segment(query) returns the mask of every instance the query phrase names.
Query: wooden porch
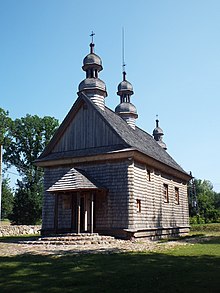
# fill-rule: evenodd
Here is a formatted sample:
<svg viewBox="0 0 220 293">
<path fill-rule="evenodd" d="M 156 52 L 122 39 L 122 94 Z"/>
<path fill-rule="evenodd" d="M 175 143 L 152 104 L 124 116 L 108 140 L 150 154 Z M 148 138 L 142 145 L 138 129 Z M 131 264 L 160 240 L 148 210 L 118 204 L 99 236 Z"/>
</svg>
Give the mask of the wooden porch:
<svg viewBox="0 0 220 293">
<path fill-rule="evenodd" d="M 106 189 L 102 187 L 84 172 L 84 171 L 73 168 L 71 168 L 68 172 L 47 190 L 48 192 L 53 194 L 55 198 L 54 211 L 54 233 L 58 234 L 61 233 L 78 233 L 76 234 L 85 233 L 93 233 L 95 226 L 95 202 L 97 196 L 101 196 L 106 193 Z"/>
</svg>

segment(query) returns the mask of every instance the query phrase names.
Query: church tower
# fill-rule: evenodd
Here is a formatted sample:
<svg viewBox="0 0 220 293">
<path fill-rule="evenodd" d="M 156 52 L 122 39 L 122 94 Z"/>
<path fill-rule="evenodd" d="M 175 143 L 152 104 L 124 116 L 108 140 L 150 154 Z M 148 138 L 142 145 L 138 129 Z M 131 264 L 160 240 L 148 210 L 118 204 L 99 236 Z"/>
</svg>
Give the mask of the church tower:
<svg viewBox="0 0 220 293">
<path fill-rule="evenodd" d="M 154 138 L 157 142 L 163 149 L 167 150 L 166 144 L 163 142 L 162 137 L 164 135 L 163 131 L 159 126 L 159 121 L 160 120 L 156 119 L 156 127 L 153 131 L 153 136 Z"/>
<path fill-rule="evenodd" d="M 121 96 L 120 97 L 120 104 L 115 108 L 115 112 L 124 120 L 134 129 L 135 129 L 135 122 L 138 116 L 136 108 L 130 101 L 130 97 L 134 94 L 132 84 L 128 81 L 126 79 L 126 73 L 127 72 L 123 71 L 123 78 L 122 82 L 118 85 L 118 90 L 117 95 Z"/>
<path fill-rule="evenodd" d="M 100 57 L 94 53 L 94 47 L 93 38 L 92 37 L 92 42 L 90 44 L 90 53 L 84 58 L 83 63 L 82 69 L 86 72 L 86 77 L 79 85 L 79 90 L 78 95 L 83 92 L 84 93 L 100 108 L 104 111 L 105 109 L 105 98 L 107 95 L 106 86 L 104 82 L 100 79 L 98 77 L 99 72 L 103 69 L 102 65 L 102 61 Z M 92 33 L 91 37 L 95 34 Z"/>
</svg>

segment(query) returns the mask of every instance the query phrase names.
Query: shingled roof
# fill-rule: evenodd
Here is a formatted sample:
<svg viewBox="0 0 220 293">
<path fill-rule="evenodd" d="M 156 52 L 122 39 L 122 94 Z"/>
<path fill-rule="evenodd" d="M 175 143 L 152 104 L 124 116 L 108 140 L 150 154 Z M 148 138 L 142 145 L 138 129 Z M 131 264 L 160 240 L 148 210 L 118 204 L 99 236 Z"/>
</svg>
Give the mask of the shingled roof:
<svg viewBox="0 0 220 293">
<path fill-rule="evenodd" d="M 97 189 L 101 190 L 106 189 L 103 187 L 96 181 L 90 177 L 83 171 L 75 168 L 71 168 L 71 169 L 46 191 L 51 192 L 67 192 L 83 190 L 97 190 Z"/>
<path fill-rule="evenodd" d="M 54 137 L 51 141 L 48 146 L 36 162 L 55 160 L 66 158 L 88 156 L 109 153 L 116 151 L 128 149 L 136 150 L 170 167 L 175 169 L 188 175 L 175 161 L 154 139 L 151 135 L 136 126 L 135 129 L 131 128 L 123 119 L 114 112 L 107 107 L 105 107 L 105 111 L 102 110 L 97 106 L 83 93 L 81 93 L 68 114 L 62 123 L 60 127 Z M 74 150 L 66 152 L 53 153 L 49 151 L 55 146 L 55 145 L 59 138 L 65 130 L 74 116 L 74 112 L 78 110 L 80 103 L 83 101 L 90 104 L 99 114 L 102 118 L 121 139 L 123 143 L 121 145 L 109 146 L 79 150 Z"/>
</svg>

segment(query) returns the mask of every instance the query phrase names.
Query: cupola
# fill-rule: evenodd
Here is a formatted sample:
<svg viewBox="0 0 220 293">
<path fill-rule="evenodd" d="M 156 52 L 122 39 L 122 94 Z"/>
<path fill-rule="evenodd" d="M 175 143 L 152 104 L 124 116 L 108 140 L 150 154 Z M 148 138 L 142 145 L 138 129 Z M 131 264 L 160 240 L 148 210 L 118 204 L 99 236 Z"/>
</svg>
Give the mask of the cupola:
<svg viewBox="0 0 220 293">
<path fill-rule="evenodd" d="M 82 69 L 86 72 L 86 78 L 80 83 L 78 88 L 79 90 L 78 94 L 80 95 L 80 93 L 84 92 L 95 104 L 103 110 L 105 109 L 105 98 L 107 95 L 106 86 L 104 82 L 98 77 L 99 72 L 103 69 L 102 65 L 102 61 L 100 57 L 94 53 L 94 47 L 93 38 L 90 44 L 90 53 L 84 58 L 83 63 Z M 93 33 L 92 36 L 94 35 Z"/>
<path fill-rule="evenodd" d="M 121 96 L 120 97 L 120 104 L 115 108 L 115 112 L 124 120 L 128 123 L 128 125 L 135 129 L 135 122 L 138 116 L 136 108 L 130 101 L 130 97 L 134 94 L 132 84 L 128 81 L 126 79 L 126 73 L 127 72 L 123 71 L 123 78 L 122 82 L 118 85 L 118 90 L 117 95 Z"/>
<path fill-rule="evenodd" d="M 159 121 L 160 120 L 156 119 L 156 127 L 153 131 L 153 136 L 154 138 L 157 142 L 163 149 L 167 150 L 166 144 L 163 142 L 162 137 L 164 135 L 163 131 L 159 126 Z"/>
</svg>

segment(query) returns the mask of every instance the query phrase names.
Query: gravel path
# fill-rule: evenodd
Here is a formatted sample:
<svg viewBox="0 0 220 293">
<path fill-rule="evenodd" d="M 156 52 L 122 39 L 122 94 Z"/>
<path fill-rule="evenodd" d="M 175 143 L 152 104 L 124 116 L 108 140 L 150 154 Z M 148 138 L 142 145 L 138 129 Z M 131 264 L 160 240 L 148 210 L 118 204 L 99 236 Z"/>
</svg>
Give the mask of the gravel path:
<svg viewBox="0 0 220 293">
<path fill-rule="evenodd" d="M 65 254 L 93 254 L 100 253 L 107 254 L 111 253 L 130 252 L 132 251 L 137 252 L 149 251 L 152 252 L 159 251 L 167 249 L 181 245 L 189 245 L 191 244 L 181 241 L 174 241 L 164 242 L 145 240 L 139 240 L 132 241 L 128 240 L 115 240 L 110 244 L 100 244 L 78 245 L 62 245 L 42 244 L 44 245 L 32 244 L 10 243 L 0 242 L 0 256 L 12 256 L 25 254 L 42 255 L 52 255 L 61 256 Z"/>
</svg>

